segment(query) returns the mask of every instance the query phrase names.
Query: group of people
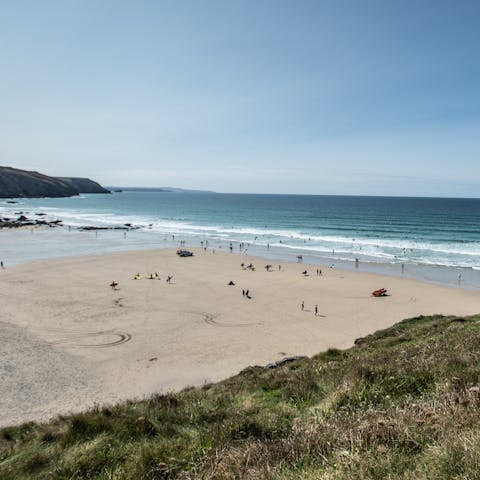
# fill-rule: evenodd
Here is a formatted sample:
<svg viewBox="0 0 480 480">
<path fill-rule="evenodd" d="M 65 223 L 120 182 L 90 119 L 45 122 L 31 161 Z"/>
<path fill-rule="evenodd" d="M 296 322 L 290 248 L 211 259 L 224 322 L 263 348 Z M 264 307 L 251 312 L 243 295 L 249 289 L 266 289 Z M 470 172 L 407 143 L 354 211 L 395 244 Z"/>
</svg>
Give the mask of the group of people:
<svg viewBox="0 0 480 480">
<path fill-rule="evenodd" d="M 248 265 L 243 264 L 245 263 L 241 263 L 241 267 L 245 270 L 248 270 L 255 271 L 255 267 L 252 262 Z"/>
<path fill-rule="evenodd" d="M 248 289 L 247 290 L 243 289 L 242 292 L 243 297 L 245 297 L 249 299 L 251 299 L 250 293 Z M 231 279 L 228 283 L 228 286 L 235 286 L 236 284 Z"/>
<path fill-rule="evenodd" d="M 151 272 L 147 278 L 146 276 L 147 279 L 156 280 L 160 280 L 160 277 L 158 273 L 156 272 L 152 273 Z M 138 273 L 134 275 L 133 280 L 140 280 L 142 279 L 142 275 L 139 273 Z M 167 276 L 166 278 L 166 282 L 169 283 L 171 283 L 173 276 Z"/>
<path fill-rule="evenodd" d="M 318 306 L 319 305 L 315 304 L 314 309 L 314 315 L 317 316 L 318 314 Z M 301 303 L 301 310 L 304 311 L 305 309 L 305 303 L 303 300 Z"/>
<path fill-rule="evenodd" d="M 152 273 L 150 273 L 148 277 L 144 277 L 152 280 L 160 280 L 160 275 L 156 272 Z M 118 286 L 119 284 L 114 279 L 109 286 L 114 290 L 118 290 Z M 135 280 L 142 280 L 142 276 L 139 272 L 134 275 L 132 279 Z M 166 282 L 170 284 L 171 283 L 172 283 L 173 276 L 167 276 L 166 278 Z"/>
<path fill-rule="evenodd" d="M 317 276 L 321 276 L 322 274 L 322 270 L 318 268 L 316 270 L 316 274 Z M 309 271 L 305 270 L 301 273 L 305 276 L 308 276 L 308 272 Z"/>
</svg>

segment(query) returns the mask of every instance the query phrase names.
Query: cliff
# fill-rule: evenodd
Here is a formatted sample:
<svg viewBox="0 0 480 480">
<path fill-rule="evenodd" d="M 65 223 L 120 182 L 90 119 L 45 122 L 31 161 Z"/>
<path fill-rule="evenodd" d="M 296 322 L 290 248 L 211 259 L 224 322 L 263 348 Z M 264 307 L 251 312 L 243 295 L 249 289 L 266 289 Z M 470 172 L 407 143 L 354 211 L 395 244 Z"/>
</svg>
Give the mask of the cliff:
<svg viewBox="0 0 480 480">
<path fill-rule="evenodd" d="M 65 183 L 71 186 L 76 189 L 80 193 L 111 193 L 110 191 L 104 188 L 98 183 L 94 181 L 87 178 L 69 177 L 55 177 Z"/>
<path fill-rule="evenodd" d="M 0 198 L 11 198 L 22 197 L 26 198 L 37 197 L 66 197 L 78 195 L 80 193 L 109 193 L 109 191 L 104 189 L 99 184 L 88 179 L 75 178 L 52 177 L 36 172 L 17 169 L 10 167 L 0 167 Z"/>
</svg>

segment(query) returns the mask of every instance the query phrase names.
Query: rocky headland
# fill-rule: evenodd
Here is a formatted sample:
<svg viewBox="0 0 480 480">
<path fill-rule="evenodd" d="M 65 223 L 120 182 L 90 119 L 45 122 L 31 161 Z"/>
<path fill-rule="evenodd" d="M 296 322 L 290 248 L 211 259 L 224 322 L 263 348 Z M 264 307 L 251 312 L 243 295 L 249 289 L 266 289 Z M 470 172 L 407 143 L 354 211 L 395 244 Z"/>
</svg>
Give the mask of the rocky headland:
<svg viewBox="0 0 480 480">
<path fill-rule="evenodd" d="M 23 198 L 46 197 L 67 197 L 79 195 L 81 193 L 110 193 L 110 191 L 104 188 L 99 184 L 87 178 L 63 177 L 53 177 L 42 174 L 38 172 L 22 170 L 10 167 L 0 167 L 0 198 Z"/>
</svg>

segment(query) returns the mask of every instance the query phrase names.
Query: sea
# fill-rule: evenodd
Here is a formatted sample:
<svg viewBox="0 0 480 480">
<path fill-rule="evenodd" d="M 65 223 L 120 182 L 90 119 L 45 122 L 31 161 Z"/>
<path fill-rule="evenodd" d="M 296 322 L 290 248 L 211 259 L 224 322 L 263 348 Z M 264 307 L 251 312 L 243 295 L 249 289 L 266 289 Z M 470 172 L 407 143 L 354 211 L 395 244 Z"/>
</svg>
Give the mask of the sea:
<svg viewBox="0 0 480 480">
<path fill-rule="evenodd" d="M 100 254 L 111 252 L 172 247 L 200 247 L 244 255 L 249 254 L 262 257 L 271 262 L 291 261 L 315 264 L 322 268 L 339 268 L 380 273 L 470 289 L 480 290 L 480 199 L 298 195 L 203 193 L 146 191 L 118 191 L 111 194 L 86 194 L 68 198 L 0 199 L 0 216 L 16 218 L 21 214 L 34 219 L 63 220 L 63 228 L 0 230 L 0 257 L 7 266 L 48 258 Z M 114 227 L 108 230 L 78 230 L 84 226 Z M 133 225 L 134 229 L 122 230 L 126 225 Z"/>
</svg>

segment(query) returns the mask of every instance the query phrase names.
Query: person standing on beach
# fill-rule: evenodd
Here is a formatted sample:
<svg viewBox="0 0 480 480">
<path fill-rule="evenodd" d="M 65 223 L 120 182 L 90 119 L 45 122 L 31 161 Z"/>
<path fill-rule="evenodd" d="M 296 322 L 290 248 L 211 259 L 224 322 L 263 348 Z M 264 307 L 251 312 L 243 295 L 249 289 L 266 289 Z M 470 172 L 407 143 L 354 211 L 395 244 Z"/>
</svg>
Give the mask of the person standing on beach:
<svg viewBox="0 0 480 480">
<path fill-rule="evenodd" d="M 318 306 L 316 303 L 315 308 L 315 316 L 319 315 L 318 314 Z"/>
<path fill-rule="evenodd" d="M 3 260 L 1 261 L 0 262 L 0 266 L 3 270 L 4 268 L 4 264 Z"/>
<path fill-rule="evenodd" d="M 304 301 L 302 301 L 301 306 L 301 310 L 304 311 Z"/>
</svg>

